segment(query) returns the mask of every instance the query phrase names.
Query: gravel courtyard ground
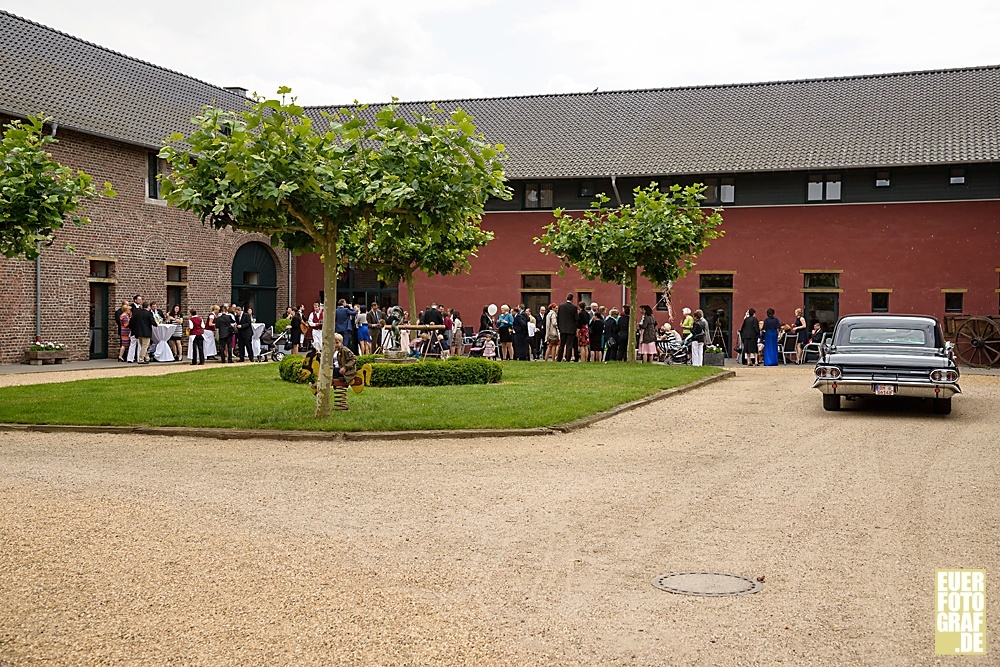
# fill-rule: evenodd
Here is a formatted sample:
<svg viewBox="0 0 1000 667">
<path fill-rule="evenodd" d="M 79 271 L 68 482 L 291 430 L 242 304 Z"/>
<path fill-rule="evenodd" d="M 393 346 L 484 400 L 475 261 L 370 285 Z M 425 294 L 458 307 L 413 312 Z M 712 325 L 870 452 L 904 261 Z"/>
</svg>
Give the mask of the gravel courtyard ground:
<svg viewBox="0 0 1000 667">
<path fill-rule="evenodd" d="M 324 444 L 158 438 L 123 440 L 107 435 L 0 433 L 0 665 L 869 665 L 998 664 L 1000 541 L 1000 376 L 966 376 L 950 417 L 937 416 L 917 403 L 825 414 L 807 368 L 741 369 L 737 377 L 615 417 L 578 433 L 546 437 Z M 979 658 L 937 658 L 933 655 L 935 567 L 986 569 L 989 655 Z M 731 598 L 698 598 L 668 594 L 650 585 L 656 575 L 693 569 L 766 578 L 760 594 Z"/>
</svg>

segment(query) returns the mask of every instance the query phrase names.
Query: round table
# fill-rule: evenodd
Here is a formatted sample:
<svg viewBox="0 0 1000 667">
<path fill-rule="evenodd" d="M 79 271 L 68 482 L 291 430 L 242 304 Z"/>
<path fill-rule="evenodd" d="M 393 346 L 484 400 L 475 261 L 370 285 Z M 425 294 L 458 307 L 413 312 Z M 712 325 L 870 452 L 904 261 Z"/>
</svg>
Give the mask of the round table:
<svg viewBox="0 0 1000 667">
<path fill-rule="evenodd" d="M 153 328 L 150 346 L 153 350 L 149 353 L 152 358 L 160 362 L 170 362 L 175 360 L 173 352 L 170 348 L 169 341 L 181 325 L 179 324 L 159 324 Z"/>
<path fill-rule="evenodd" d="M 252 323 L 252 347 L 254 358 L 257 358 L 260 354 L 261 345 L 260 340 L 261 335 L 265 327 L 265 323 Z"/>
</svg>

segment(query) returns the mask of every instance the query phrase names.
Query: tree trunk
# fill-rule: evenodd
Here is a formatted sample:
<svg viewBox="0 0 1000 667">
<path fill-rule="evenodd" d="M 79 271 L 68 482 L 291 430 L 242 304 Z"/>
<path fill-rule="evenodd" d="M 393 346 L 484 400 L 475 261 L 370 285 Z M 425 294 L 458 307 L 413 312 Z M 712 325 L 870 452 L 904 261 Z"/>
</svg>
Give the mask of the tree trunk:
<svg viewBox="0 0 1000 667">
<path fill-rule="evenodd" d="M 334 347 L 334 337 L 336 316 L 335 312 L 337 300 L 338 259 L 337 252 L 338 246 L 336 233 L 324 249 L 323 257 L 324 277 L 324 318 L 323 335 L 324 349 L 321 355 L 320 371 L 317 385 L 315 418 L 326 418 L 330 416 L 331 406 L 331 387 L 333 372 L 333 364 L 332 351 Z"/>
<path fill-rule="evenodd" d="M 414 282 L 414 275 L 411 271 L 406 277 L 409 304 L 410 324 L 417 324 L 419 317 L 416 304 Z"/>
<path fill-rule="evenodd" d="M 629 325 L 632 330 L 628 333 L 627 360 L 632 363 L 636 362 L 636 338 L 635 331 L 640 320 L 637 303 L 637 280 L 638 268 L 632 268 L 630 274 L 627 279 L 629 283 L 630 324 Z"/>
</svg>

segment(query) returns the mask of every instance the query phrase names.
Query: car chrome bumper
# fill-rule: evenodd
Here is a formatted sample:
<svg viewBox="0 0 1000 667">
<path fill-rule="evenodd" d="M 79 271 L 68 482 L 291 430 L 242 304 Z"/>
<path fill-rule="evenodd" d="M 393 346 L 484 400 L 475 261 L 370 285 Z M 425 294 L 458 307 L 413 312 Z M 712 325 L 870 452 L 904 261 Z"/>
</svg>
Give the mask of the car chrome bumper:
<svg viewBox="0 0 1000 667">
<path fill-rule="evenodd" d="M 937 398 L 946 399 L 962 392 L 958 384 L 904 381 L 890 382 L 877 382 L 869 380 L 844 380 L 816 379 L 812 386 L 825 394 L 865 396 L 875 396 L 875 384 L 895 386 L 895 396 L 926 398 Z"/>
</svg>

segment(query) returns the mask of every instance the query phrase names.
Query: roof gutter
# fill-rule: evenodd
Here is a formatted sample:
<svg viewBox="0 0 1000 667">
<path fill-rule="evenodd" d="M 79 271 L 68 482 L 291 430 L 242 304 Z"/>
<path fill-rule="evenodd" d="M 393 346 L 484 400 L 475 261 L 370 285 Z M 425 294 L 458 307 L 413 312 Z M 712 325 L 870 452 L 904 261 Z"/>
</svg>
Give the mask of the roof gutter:
<svg viewBox="0 0 1000 667">
<path fill-rule="evenodd" d="M 612 174 L 610 177 L 612 186 L 618 206 L 621 207 L 622 205 L 622 201 L 618 189 L 616 181 L 616 175 Z"/>
</svg>

